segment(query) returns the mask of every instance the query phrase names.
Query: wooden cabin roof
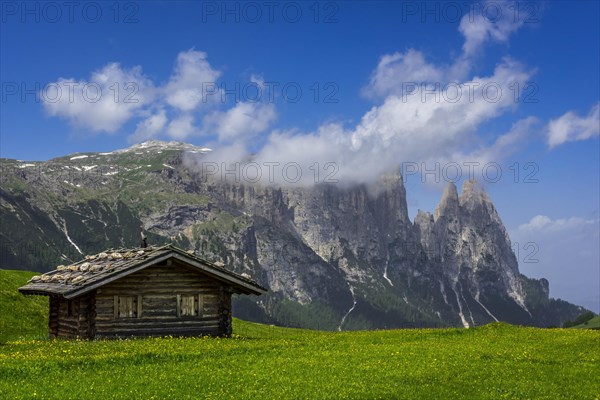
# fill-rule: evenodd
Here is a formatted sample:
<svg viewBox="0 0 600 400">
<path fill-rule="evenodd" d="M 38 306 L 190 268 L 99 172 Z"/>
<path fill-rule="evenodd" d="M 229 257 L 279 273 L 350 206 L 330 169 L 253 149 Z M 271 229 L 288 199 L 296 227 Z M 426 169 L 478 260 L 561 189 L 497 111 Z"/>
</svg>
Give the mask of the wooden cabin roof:
<svg viewBox="0 0 600 400">
<path fill-rule="evenodd" d="M 89 255 L 80 261 L 68 266 L 60 265 L 54 270 L 34 277 L 24 286 L 18 289 L 22 294 L 59 295 L 67 299 L 76 297 L 135 272 L 170 259 L 174 259 L 199 272 L 231 285 L 237 293 L 260 295 L 268 291 L 254 281 L 244 276 L 237 274 L 204 259 L 191 252 L 187 252 L 169 244 L 165 246 L 129 249 L 108 250 L 95 255 Z"/>
</svg>

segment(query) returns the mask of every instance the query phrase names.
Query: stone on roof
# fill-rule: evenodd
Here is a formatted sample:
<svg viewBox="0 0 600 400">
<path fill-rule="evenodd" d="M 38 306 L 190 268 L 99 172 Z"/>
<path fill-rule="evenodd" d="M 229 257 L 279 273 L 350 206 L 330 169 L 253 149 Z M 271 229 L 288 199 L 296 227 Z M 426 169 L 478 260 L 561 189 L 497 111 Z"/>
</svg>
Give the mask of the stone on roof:
<svg viewBox="0 0 600 400">
<path fill-rule="evenodd" d="M 251 294 L 260 294 L 267 291 L 248 277 L 231 272 L 223 267 L 210 262 L 198 256 L 192 251 L 185 251 L 169 244 L 164 246 L 132 249 L 126 249 L 108 250 L 95 255 L 88 255 L 82 260 L 70 265 L 60 265 L 54 270 L 31 278 L 27 285 L 18 289 L 25 294 L 55 294 L 70 298 L 102 285 L 146 267 L 165 260 L 174 257 L 197 267 L 209 275 L 221 280 L 228 281 L 242 293 Z"/>
</svg>

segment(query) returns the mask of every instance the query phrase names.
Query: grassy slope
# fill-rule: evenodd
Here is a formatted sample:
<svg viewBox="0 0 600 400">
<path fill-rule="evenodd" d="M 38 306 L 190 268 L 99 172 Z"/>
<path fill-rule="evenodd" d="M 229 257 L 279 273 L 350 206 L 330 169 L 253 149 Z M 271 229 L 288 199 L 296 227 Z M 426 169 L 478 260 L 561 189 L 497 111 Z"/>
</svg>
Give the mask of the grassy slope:
<svg viewBox="0 0 600 400">
<path fill-rule="evenodd" d="M 17 291 L 18 287 L 24 285 L 35 273 L 24 271 L 9 271 L 0 269 L 0 343 L 10 338 L 26 337 L 40 339 L 46 337 L 47 316 L 48 312 L 48 301 L 47 297 L 37 296 L 24 296 Z"/>
<path fill-rule="evenodd" d="M 600 315 L 590 319 L 590 320 L 583 324 L 577 325 L 571 328 L 580 329 L 600 329 Z"/>
<path fill-rule="evenodd" d="M 149 398 L 206 399 L 345 398 L 429 398 L 521 398 L 552 399 L 567 398 L 600 399 L 600 384 L 596 378 L 600 375 L 600 331 L 585 330 L 520 328 L 504 324 L 493 324 L 473 329 L 431 329 L 341 333 L 321 332 L 273 327 L 234 320 L 234 339 L 173 338 L 101 341 L 78 341 L 14 339 L 0 346 L 0 392 L 11 398 L 46 398 L 59 399 L 114 398 L 130 399 Z M 1 272 L 3 289 L 0 304 L 5 302 L 7 285 L 6 272 Z M 46 328 L 39 320 L 31 329 L 32 334 L 40 335 Z M 4 311 L 23 310 L 28 306 L 18 306 L 13 302 L 12 308 L 2 306 Z M 27 276 L 14 278 L 14 290 Z M 32 311 L 41 306 L 35 303 Z"/>
</svg>

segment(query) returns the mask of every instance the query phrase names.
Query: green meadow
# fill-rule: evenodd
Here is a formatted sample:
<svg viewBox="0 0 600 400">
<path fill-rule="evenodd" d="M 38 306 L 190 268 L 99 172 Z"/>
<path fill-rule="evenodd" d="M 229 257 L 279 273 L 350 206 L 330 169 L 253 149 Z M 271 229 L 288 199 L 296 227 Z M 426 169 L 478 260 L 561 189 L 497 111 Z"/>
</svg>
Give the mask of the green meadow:
<svg viewBox="0 0 600 400">
<path fill-rule="evenodd" d="M 573 326 L 572 328 L 579 329 L 600 329 L 600 316 L 597 316 L 585 322 L 585 323 Z"/>
<path fill-rule="evenodd" d="M 520 327 L 496 323 L 472 329 L 414 329 L 381 331 L 323 332 L 275 327 L 234 320 L 234 337 L 230 339 L 202 338 L 159 338 L 91 341 L 45 340 L 45 298 L 26 298 L 15 292 L 32 274 L 0 270 L 0 398 L 14 399 L 327 399 L 600 399 L 600 331 L 581 329 L 543 329 Z"/>
</svg>

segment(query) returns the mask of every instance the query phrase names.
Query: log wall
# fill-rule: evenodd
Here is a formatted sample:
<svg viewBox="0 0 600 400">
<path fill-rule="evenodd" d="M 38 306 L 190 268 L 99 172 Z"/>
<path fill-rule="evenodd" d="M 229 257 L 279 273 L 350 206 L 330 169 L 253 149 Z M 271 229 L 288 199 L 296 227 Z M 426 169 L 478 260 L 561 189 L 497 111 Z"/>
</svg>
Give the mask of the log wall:
<svg viewBox="0 0 600 400">
<path fill-rule="evenodd" d="M 49 303 L 49 338 L 61 337 L 64 338 L 93 338 L 95 333 L 95 325 L 94 321 L 95 313 L 95 294 L 91 293 L 71 300 L 64 299 L 57 296 L 51 296 Z"/>
<path fill-rule="evenodd" d="M 171 336 L 197 336 L 201 335 L 224 336 L 231 336 L 231 288 L 209 277 L 190 270 L 181 265 L 174 263 L 153 266 L 103 286 L 96 290 L 94 309 L 95 316 L 93 329 L 87 326 L 88 332 L 93 332 L 94 337 Z M 191 316 L 189 308 L 193 305 L 197 310 Z"/>
<path fill-rule="evenodd" d="M 59 303 L 60 301 L 58 296 L 50 296 L 49 301 L 49 314 L 48 337 L 50 338 L 54 338 L 58 337 L 59 311 Z"/>
</svg>

